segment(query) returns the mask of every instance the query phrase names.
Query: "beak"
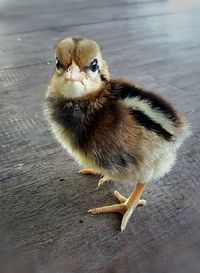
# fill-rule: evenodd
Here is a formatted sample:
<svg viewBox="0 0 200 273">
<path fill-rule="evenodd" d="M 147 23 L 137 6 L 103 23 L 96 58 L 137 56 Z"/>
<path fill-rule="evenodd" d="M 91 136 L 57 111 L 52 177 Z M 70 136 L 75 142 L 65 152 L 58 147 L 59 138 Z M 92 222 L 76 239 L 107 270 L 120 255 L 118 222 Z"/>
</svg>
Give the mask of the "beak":
<svg viewBox="0 0 200 273">
<path fill-rule="evenodd" d="M 72 63 L 68 68 L 67 72 L 65 74 L 65 78 L 67 81 L 78 82 L 82 82 L 84 78 L 84 76 L 82 72 L 80 70 L 79 66 L 77 66 L 73 61 Z"/>
</svg>

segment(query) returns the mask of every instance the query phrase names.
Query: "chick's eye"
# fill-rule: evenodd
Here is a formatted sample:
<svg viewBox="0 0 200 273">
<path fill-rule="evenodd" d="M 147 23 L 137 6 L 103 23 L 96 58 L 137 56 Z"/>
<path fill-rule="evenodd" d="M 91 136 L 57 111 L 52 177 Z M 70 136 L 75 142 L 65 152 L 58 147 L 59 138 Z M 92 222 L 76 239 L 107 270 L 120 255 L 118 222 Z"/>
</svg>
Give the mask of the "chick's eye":
<svg viewBox="0 0 200 273">
<path fill-rule="evenodd" d="M 98 69 L 99 68 L 98 61 L 97 59 L 94 59 L 91 63 L 89 67 L 89 68 L 92 72 L 96 72 Z"/>
<path fill-rule="evenodd" d="M 56 69 L 59 70 L 61 68 L 63 68 L 63 66 L 57 57 L 56 58 Z"/>
</svg>

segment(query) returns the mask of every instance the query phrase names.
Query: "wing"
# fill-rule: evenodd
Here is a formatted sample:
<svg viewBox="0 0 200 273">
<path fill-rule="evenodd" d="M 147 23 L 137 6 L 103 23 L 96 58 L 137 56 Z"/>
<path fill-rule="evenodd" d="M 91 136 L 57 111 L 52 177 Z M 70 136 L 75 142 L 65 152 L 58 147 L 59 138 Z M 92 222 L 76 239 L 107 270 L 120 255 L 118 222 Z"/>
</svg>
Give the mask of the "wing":
<svg viewBox="0 0 200 273">
<path fill-rule="evenodd" d="M 117 97 L 120 103 L 121 103 L 128 108 L 130 113 L 136 122 L 141 126 L 148 130 L 156 133 L 163 138 L 168 141 L 172 140 L 177 133 L 178 129 L 183 126 L 183 119 L 171 105 L 170 103 L 158 95 L 152 92 L 144 90 L 144 89 L 133 84 L 128 83 L 124 81 L 115 80 L 111 82 L 112 89 Z"/>
</svg>

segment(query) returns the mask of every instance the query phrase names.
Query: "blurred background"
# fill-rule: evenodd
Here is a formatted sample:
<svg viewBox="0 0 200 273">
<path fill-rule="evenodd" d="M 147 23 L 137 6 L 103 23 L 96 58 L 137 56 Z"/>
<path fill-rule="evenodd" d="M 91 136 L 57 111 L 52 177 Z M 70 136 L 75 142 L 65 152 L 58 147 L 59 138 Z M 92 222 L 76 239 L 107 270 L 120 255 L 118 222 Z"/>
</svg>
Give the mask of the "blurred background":
<svg viewBox="0 0 200 273">
<path fill-rule="evenodd" d="M 199 125 L 200 113 L 200 0 L 186 0 L 60 0 L 25 0 L 0 0 L 0 115 L 1 119 L 0 130 L 0 273 L 74 273 L 78 272 L 123 273 L 200 273 L 200 228 L 199 167 L 200 153 L 199 141 L 200 129 Z M 78 174 L 79 167 L 54 140 L 44 119 L 42 111 L 45 91 L 55 66 L 54 47 L 58 41 L 67 36 L 92 38 L 101 44 L 104 57 L 108 62 L 113 77 L 121 77 L 136 81 L 168 98 L 183 112 L 191 124 L 194 135 L 182 147 L 175 167 L 172 172 L 160 181 L 151 185 L 143 195 L 149 204 L 145 209 L 138 208 L 124 233 L 119 233 L 120 215 L 106 215 L 92 217 L 86 213 L 88 209 L 98 204 L 112 203 L 114 199 L 112 195 L 114 189 L 120 189 L 122 193 L 128 193 L 132 187 L 128 185 L 108 184 L 101 190 L 97 190 L 97 177 L 83 177 Z"/>
</svg>

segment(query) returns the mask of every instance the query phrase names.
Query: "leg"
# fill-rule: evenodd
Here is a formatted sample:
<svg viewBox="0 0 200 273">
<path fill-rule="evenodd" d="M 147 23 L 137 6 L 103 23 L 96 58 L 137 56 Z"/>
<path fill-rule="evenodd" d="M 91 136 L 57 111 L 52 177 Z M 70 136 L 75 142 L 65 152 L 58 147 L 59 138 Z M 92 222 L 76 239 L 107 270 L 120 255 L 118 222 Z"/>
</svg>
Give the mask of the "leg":
<svg viewBox="0 0 200 273">
<path fill-rule="evenodd" d="M 123 197 L 120 193 L 115 191 L 115 193 L 114 194 L 121 203 L 122 204 L 119 204 L 95 208 L 88 211 L 94 214 L 108 212 L 119 212 L 124 214 L 123 218 L 122 219 L 121 228 L 122 232 L 125 228 L 134 210 L 137 206 L 138 205 L 145 205 L 146 203 L 146 201 L 144 200 L 140 200 L 140 198 L 147 184 L 147 183 L 142 182 L 138 183 L 137 183 L 136 187 L 128 198 Z"/>
</svg>

